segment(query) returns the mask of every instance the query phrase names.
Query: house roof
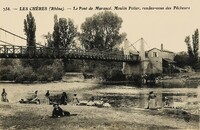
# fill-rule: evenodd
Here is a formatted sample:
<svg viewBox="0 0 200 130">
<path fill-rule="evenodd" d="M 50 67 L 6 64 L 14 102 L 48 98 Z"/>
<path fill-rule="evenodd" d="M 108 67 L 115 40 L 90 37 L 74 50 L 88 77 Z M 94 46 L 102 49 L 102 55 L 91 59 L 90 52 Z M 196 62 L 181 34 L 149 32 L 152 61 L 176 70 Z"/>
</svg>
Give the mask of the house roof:
<svg viewBox="0 0 200 130">
<path fill-rule="evenodd" d="M 176 63 L 176 62 L 168 58 L 163 58 L 163 60 L 167 61 L 169 63 Z"/>
<path fill-rule="evenodd" d="M 174 52 L 167 50 L 162 50 L 163 52 L 174 53 Z"/>
<path fill-rule="evenodd" d="M 147 51 L 145 52 L 147 52 L 151 51 L 155 49 L 161 51 L 161 50 L 157 48 L 153 48 Z"/>
<path fill-rule="evenodd" d="M 167 50 L 161 50 L 157 48 L 153 48 L 147 51 L 145 52 L 147 52 L 151 51 L 155 49 L 163 52 L 174 53 L 174 52 Z"/>
</svg>

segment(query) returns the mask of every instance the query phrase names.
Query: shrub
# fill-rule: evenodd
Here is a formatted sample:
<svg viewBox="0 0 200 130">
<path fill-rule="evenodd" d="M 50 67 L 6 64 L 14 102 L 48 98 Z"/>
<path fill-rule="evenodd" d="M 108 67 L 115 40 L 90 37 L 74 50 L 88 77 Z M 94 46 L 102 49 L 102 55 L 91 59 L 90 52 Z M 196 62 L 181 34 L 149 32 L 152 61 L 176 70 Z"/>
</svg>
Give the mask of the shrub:
<svg viewBox="0 0 200 130">
<path fill-rule="evenodd" d="M 196 63 L 193 67 L 195 71 L 200 72 L 200 62 L 198 63 Z"/>
<path fill-rule="evenodd" d="M 14 75 L 12 69 L 14 68 L 10 65 L 6 66 L 2 66 L 0 69 L 0 79 L 3 80 L 12 80 L 10 81 L 14 80 Z"/>
<path fill-rule="evenodd" d="M 115 69 L 114 69 L 110 71 L 110 75 L 109 80 L 114 81 L 124 81 L 126 78 L 124 74 L 123 74 L 121 70 Z"/>
<path fill-rule="evenodd" d="M 37 81 L 47 81 L 60 80 L 64 74 L 64 70 L 62 61 L 58 60 L 53 60 L 55 61 L 51 63 L 53 64 L 47 65 L 42 65 L 38 68 L 36 70 L 34 69 L 30 66 L 23 66 L 20 60 L 12 60 L 14 61 L 6 60 L 2 60 L 4 61 L 0 61 L 0 80 L 7 80 L 11 81 L 20 82 L 20 83 L 26 81 L 30 82 Z M 45 60 L 46 63 L 48 61 L 50 64 L 50 60 Z"/>
<path fill-rule="evenodd" d="M 129 76 L 127 76 L 127 80 L 129 81 L 133 81 L 134 83 L 134 85 L 141 87 L 142 85 L 142 75 L 138 74 L 133 74 Z"/>
</svg>

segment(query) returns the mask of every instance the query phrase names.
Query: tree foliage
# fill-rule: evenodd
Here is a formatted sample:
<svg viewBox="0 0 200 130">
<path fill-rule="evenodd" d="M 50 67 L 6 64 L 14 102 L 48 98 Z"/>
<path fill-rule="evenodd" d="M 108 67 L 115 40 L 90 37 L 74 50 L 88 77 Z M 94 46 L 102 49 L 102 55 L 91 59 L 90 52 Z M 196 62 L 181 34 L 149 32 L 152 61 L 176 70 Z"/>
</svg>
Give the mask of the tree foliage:
<svg viewBox="0 0 200 130">
<path fill-rule="evenodd" d="M 33 16 L 31 12 L 30 11 L 28 15 L 27 13 L 26 19 L 24 19 L 24 30 L 25 34 L 27 37 L 27 46 L 33 46 L 33 47 L 37 45 L 35 45 L 36 41 L 36 35 L 35 37 L 36 27 L 35 18 Z"/>
<path fill-rule="evenodd" d="M 190 65 L 193 65 L 199 62 L 198 58 L 199 59 L 198 53 L 199 49 L 199 33 L 197 28 L 192 36 L 192 46 L 191 43 L 190 36 L 186 36 L 185 40 L 185 44 L 186 43 L 189 56 L 190 60 Z"/>
<path fill-rule="evenodd" d="M 198 62 L 199 54 L 198 56 L 199 52 L 198 53 L 199 49 L 199 32 L 197 28 L 192 36 L 193 44 L 193 50 L 194 58 L 194 62 L 197 63 Z"/>
<path fill-rule="evenodd" d="M 56 49 L 61 48 L 67 48 L 70 44 L 74 42 L 74 38 L 76 37 L 78 33 L 77 32 L 77 28 L 74 24 L 73 20 L 69 18 L 70 19 L 63 18 L 59 18 L 59 21 L 56 14 L 54 17 L 54 23 L 53 40 L 53 47 L 58 48 Z"/>
<path fill-rule="evenodd" d="M 174 58 L 175 63 L 176 61 L 176 66 L 184 68 L 182 67 L 184 67 L 190 64 L 190 59 L 188 55 L 186 54 L 177 54 Z"/>
<path fill-rule="evenodd" d="M 116 44 L 120 44 L 123 41 L 126 36 L 126 34 L 124 33 L 120 34 L 119 31 L 121 27 L 122 22 L 123 22 L 122 18 L 118 17 L 118 15 L 108 11 L 104 11 L 106 12 L 101 12 L 97 14 L 95 14 L 91 17 L 86 18 L 85 22 L 81 25 L 81 31 L 82 29 L 81 37 L 80 37 L 82 42 L 86 49 L 91 49 L 98 48 L 96 49 L 101 50 L 112 49 Z"/>
<path fill-rule="evenodd" d="M 43 39 L 44 38 L 48 41 L 45 42 L 45 46 L 52 47 L 53 47 L 53 44 L 52 35 L 49 31 L 47 35 L 45 34 L 43 35 Z"/>
<path fill-rule="evenodd" d="M 59 48 L 59 44 L 61 43 L 61 36 L 60 38 L 61 35 L 59 29 L 60 31 L 59 26 L 57 15 L 54 15 L 54 25 L 53 38 L 53 45 L 55 48 Z"/>
<path fill-rule="evenodd" d="M 24 82 L 43 81 L 48 82 L 50 81 L 61 80 L 64 73 L 63 62 L 62 64 L 61 60 L 55 60 L 50 63 L 43 63 L 43 65 L 40 64 L 42 62 L 39 62 L 40 65 L 39 68 L 36 69 L 31 66 L 24 66 L 21 60 L 15 59 L 6 59 L 0 61 L 0 80 L 20 82 Z M 37 62 L 39 61 L 34 61 Z"/>
</svg>

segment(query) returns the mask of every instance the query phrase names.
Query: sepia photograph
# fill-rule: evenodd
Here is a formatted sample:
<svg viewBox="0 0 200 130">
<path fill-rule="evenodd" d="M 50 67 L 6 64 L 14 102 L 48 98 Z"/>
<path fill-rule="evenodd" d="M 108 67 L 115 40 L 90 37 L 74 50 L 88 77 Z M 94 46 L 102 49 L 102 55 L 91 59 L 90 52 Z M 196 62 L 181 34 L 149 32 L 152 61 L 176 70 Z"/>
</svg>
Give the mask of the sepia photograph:
<svg viewBox="0 0 200 130">
<path fill-rule="evenodd" d="M 200 130 L 200 124 L 199 111 L 200 95 L 200 51 L 199 36 L 200 22 L 199 7 L 200 1 L 196 0 L 128 0 L 124 1 L 120 0 L 62 0 L 58 1 L 50 0 L 14 0 L 10 1 L 6 0 L 0 0 L 0 91 L 1 95 L 0 100 L 0 130 L 170 130 L 174 129 L 183 130 Z"/>
</svg>

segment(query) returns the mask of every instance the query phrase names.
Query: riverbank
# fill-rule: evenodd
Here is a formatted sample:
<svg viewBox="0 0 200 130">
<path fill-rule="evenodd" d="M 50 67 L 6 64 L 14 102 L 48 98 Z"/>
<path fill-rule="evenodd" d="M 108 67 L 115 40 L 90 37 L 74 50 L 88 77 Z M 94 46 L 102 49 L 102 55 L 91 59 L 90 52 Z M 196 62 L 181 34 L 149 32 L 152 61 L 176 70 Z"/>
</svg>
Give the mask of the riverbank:
<svg viewBox="0 0 200 130">
<path fill-rule="evenodd" d="M 192 110 L 198 111 L 198 105 L 193 103 L 199 103 L 199 98 L 200 88 L 138 88 L 133 86 L 113 85 L 103 85 L 98 83 L 93 80 L 88 80 L 80 81 L 83 79 L 77 78 L 73 78 L 62 82 L 58 82 L 29 84 L 0 83 L 0 89 L 5 88 L 8 95 L 9 103 L 0 103 L 0 129 L 59 129 L 63 130 L 68 129 L 72 130 L 76 129 L 79 130 L 94 129 L 117 130 L 121 129 L 126 130 L 132 129 L 139 130 L 156 129 L 154 130 L 171 129 L 199 129 L 199 119 L 195 118 L 198 116 L 191 116 L 188 122 L 182 111 L 178 109 L 170 109 L 150 110 L 146 109 L 148 93 L 152 90 L 157 95 L 158 105 L 162 105 L 163 101 L 162 99 L 166 96 L 170 97 L 170 101 L 181 103 L 185 105 L 189 102 L 189 107 L 187 111 L 194 107 Z M 19 104 L 19 100 L 35 92 L 33 91 L 38 90 L 38 97 L 42 99 L 44 96 L 47 90 L 49 90 L 51 95 L 61 94 L 63 92 L 67 92 L 69 100 L 68 106 L 60 106 L 64 109 L 72 113 L 72 117 L 67 117 L 56 119 L 50 118 L 52 110 L 52 105 L 47 105 L 43 103 L 39 105 L 29 104 Z M 79 100 L 87 100 L 93 95 L 97 100 L 105 96 L 110 101 L 114 102 L 110 108 L 100 108 L 93 106 L 73 106 L 70 101 L 74 93 L 77 93 Z"/>
<path fill-rule="evenodd" d="M 73 116 L 55 119 L 51 118 L 52 106 L 50 105 L 40 105 L 4 104 L 0 103 L 0 110 L 1 126 L 0 124 L 1 129 L 19 129 L 17 130 L 26 129 L 46 129 L 44 130 L 53 129 L 62 130 L 66 129 L 73 130 L 91 130 L 96 129 L 111 130 L 109 129 L 116 130 L 144 130 L 151 129 L 155 130 L 172 129 L 198 129 L 198 122 L 193 121 L 187 122 L 182 119 L 158 115 L 154 114 L 156 110 L 145 110 L 127 109 L 99 108 L 87 106 L 74 106 L 69 104 L 66 106 L 60 106 L 65 110 L 69 111 Z"/>
</svg>

